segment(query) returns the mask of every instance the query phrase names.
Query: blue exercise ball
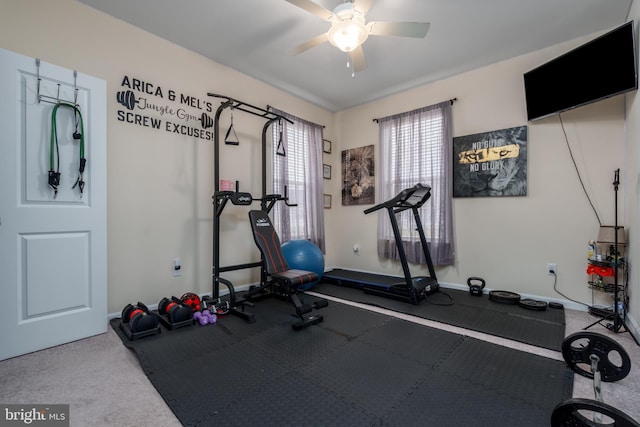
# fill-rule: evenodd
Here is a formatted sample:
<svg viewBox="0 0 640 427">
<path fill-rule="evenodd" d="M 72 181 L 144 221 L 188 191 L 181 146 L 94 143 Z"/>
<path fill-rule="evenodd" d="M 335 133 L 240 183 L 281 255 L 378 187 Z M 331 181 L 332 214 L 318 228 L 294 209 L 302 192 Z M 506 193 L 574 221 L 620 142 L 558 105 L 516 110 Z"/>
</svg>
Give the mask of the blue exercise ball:
<svg viewBox="0 0 640 427">
<path fill-rule="evenodd" d="M 282 251 L 285 258 L 291 269 L 296 269 L 310 271 L 317 273 L 319 277 L 322 277 L 324 270 L 324 257 L 322 251 L 313 243 L 307 240 L 290 240 L 282 244 Z M 320 281 L 319 279 L 308 284 L 300 286 L 299 289 L 304 290 L 308 290 Z"/>
</svg>

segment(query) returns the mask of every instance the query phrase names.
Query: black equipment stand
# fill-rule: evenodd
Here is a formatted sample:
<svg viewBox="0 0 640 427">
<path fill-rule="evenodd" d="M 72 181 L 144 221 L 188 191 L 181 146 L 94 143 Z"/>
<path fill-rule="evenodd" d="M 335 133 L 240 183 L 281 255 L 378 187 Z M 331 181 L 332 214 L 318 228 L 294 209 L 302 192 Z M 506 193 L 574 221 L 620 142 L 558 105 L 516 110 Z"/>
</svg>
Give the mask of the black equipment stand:
<svg viewBox="0 0 640 427">
<path fill-rule="evenodd" d="M 615 198 L 614 199 L 615 212 L 614 227 L 614 245 L 616 253 L 613 261 L 614 273 L 614 303 L 613 312 L 607 316 L 596 321 L 584 328 L 584 330 L 588 329 L 597 324 L 600 324 L 605 321 L 612 321 L 612 323 L 606 325 L 607 328 L 616 333 L 624 332 L 628 332 L 625 321 L 626 306 L 620 313 L 619 304 L 619 287 L 618 270 L 620 266 L 619 264 L 618 241 L 618 229 L 620 228 L 618 225 L 618 189 L 620 182 L 619 175 L 620 169 L 616 169 L 614 172 L 614 182 L 613 182 Z M 623 304 L 627 304 L 625 300 Z"/>
<path fill-rule="evenodd" d="M 419 183 L 412 187 L 405 189 L 393 198 L 365 210 L 364 214 L 368 214 L 385 208 L 389 215 L 405 279 L 382 275 L 355 272 L 347 270 L 334 270 L 323 275 L 324 282 L 357 287 L 362 289 L 366 293 L 378 295 L 394 299 L 410 302 L 416 304 L 430 294 L 439 290 L 439 286 L 418 209 L 431 197 L 431 187 Z M 410 271 L 397 220 L 395 215 L 411 208 L 416 223 L 416 227 L 420 237 L 421 246 L 426 260 L 430 276 L 424 276 L 412 277 Z"/>
<path fill-rule="evenodd" d="M 267 132 L 270 126 L 275 122 L 283 120 L 292 123 L 290 119 L 265 109 L 225 96 L 208 92 L 208 96 L 224 99 L 216 110 L 213 122 L 214 130 L 214 187 L 215 191 L 213 197 L 214 212 L 213 219 L 213 265 L 212 296 L 209 300 L 215 305 L 220 301 L 220 282 L 229 289 L 229 301 L 226 309 L 230 313 L 246 320 L 251 323 L 255 322 L 254 314 L 245 311 L 245 307 L 253 305 L 249 300 L 237 297 L 233 284 L 219 275 L 224 272 L 262 267 L 264 261 L 226 266 L 220 266 L 220 217 L 226 205 L 230 201 L 236 205 L 249 205 L 256 201 L 261 201 L 261 210 L 270 211 L 277 201 L 284 201 L 289 207 L 288 197 L 275 194 L 267 195 Z M 250 194 L 238 191 L 238 183 L 236 183 L 236 191 L 220 191 L 220 117 L 223 111 L 228 108 L 240 111 L 266 119 L 262 132 L 262 156 L 261 170 L 262 197 L 255 199 Z M 201 120 L 204 127 L 210 127 L 212 120 L 203 113 Z"/>
</svg>

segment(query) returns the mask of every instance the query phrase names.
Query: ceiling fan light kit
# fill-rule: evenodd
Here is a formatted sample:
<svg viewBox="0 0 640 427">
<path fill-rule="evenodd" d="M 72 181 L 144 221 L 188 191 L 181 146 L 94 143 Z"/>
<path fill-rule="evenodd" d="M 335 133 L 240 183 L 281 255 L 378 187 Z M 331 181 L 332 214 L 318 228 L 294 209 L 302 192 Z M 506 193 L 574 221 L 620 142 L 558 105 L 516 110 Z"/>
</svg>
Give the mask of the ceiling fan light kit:
<svg viewBox="0 0 640 427">
<path fill-rule="evenodd" d="M 366 41 L 369 35 L 369 30 L 365 25 L 364 15 L 354 9 L 352 3 L 342 3 L 335 8 L 333 14 L 334 15 L 333 24 L 327 34 L 328 40 L 331 44 L 344 52 L 351 52 Z"/>
<path fill-rule="evenodd" d="M 331 23 L 331 27 L 327 33 L 317 36 L 293 49 L 293 54 L 299 54 L 326 41 L 350 55 L 350 61 L 353 65 L 353 73 L 366 69 L 367 65 L 361 45 L 368 39 L 369 35 L 378 36 L 395 36 L 419 38 L 424 38 L 429 28 L 429 23 L 417 22 L 372 22 L 366 23 L 365 16 L 374 0 L 360 0 L 346 1 L 340 4 L 332 11 L 326 9 L 310 0 L 286 0 L 286 1 L 311 13 Z"/>
<path fill-rule="evenodd" d="M 351 20 L 335 23 L 328 32 L 328 39 L 331 44 L 342 51 L 347 53 L 352 51 L 365 42 L 369 35 L 367 27 L 364 24 L 364 18 L 360 17 Z"/>
</svg>

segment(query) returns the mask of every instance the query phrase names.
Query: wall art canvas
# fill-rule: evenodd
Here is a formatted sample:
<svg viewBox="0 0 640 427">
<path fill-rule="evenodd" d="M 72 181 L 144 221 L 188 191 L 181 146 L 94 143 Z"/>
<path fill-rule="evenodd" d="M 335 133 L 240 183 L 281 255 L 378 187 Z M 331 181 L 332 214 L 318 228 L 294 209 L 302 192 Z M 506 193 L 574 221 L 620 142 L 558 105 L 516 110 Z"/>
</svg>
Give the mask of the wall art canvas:
<svg viewBox="0 0 640 427">
<path fill-rule="evenodd" d="M 341 152 L 341 163 L 343 183 L 342 188 L 342 205 L 350 205 L 373 204 L 375 200 L 375 182 L 374 159 L 374 145 L 369 145 L 361 147 L 345 150 Z"/>
<path fill-rule="evenodd" d="M 511 128 L 453 138 L 453 197 L 527 196 L 527 126 L 520 126 Z"/>
</svg>

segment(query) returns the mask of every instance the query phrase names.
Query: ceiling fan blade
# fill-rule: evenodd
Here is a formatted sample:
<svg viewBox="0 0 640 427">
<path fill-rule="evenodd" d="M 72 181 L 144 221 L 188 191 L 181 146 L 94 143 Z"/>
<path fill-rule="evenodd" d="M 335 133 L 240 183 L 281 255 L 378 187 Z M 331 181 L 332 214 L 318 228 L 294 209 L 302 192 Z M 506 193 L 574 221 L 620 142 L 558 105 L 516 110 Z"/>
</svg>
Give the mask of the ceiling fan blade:
<svg viewBox="0 0 640 427">
<path fill-rule="evenodd" d="M 412 22 L 371 22 L 367 24 L 369 30 L 369 34 L 377 36 L 396 36 L 407 37 L 424 38 L 429 30 L 430 23 Z"/>
<path fill-rule="evenodd" d="M 353 69 L 354 73 L 360 72 L 366 69 L 367 65 L 364 52 L 362 46 L 358 46 L 358 47 L 349 53 L 349 57 L 350 61 L 353 65 Z"/>
<path fill-rule="evenodd" d="M 310 0 L 284 0 L 307 11 L 317 16 L 326 21 L 331 21 L 334 15 L 333 12 L 315 3 Z"/>
<path fill-rule="evenodd" d="M 301 44 L 295 48 L 291 50 L 291 55 L 297 55 L 318 45 L 328 41 L 327 32 L 323 34 L 319 35 L 308 41 Z"/>
<path fill-rule="evenodd" d="M 363 15 L 366 14 L 371 7 L 372 6 L 373 0 L 355 0 L 353 3 L 353 8 L 361 12 Z"/>
</svg>

